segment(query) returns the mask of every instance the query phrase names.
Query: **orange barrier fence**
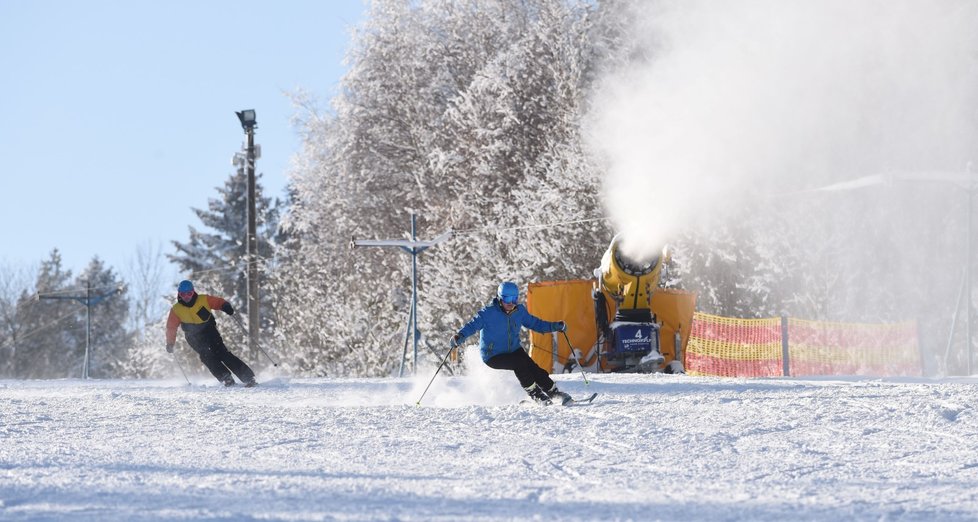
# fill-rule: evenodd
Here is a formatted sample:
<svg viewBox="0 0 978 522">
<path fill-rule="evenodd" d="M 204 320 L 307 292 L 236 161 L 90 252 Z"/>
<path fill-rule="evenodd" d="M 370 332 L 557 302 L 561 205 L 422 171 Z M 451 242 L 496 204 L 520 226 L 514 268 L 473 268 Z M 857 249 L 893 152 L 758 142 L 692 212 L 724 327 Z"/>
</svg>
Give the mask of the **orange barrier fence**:
<svg viewBox="0 0 978 522">
<path fill-rule="evenodd" d="M 684 355 L 686 372 L 692 375 L 750 377 L 844 375 L 875 376 L 921 376 L 922 368 L 916 323 L 872 324 L 822 322 L 787 318 L 741 319 L 716 316 L 697 312 L 693 318 L 692 329 Z"/>
</svg>

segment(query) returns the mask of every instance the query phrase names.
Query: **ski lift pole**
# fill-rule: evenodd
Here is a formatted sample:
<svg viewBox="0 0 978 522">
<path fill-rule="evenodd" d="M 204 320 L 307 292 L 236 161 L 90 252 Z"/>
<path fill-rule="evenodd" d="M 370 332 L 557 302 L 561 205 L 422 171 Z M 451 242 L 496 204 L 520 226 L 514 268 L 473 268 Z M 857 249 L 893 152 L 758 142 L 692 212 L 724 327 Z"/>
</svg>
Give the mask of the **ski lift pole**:
<svg viewBox="0 0 978 522">
<path fill-rule="evenodd" d="M 240 319 L 237 315 L 231 315 L 231 317 L 234 321 L 237 324 L 244 334 L 248 335 L 249 333 L 248 329 L 246 329 Z M 264 350 L 260 344 L 256 343 L 257 348 L 261 351 L 270 362 L 272 362 L 273 366 L 278 367 L 278 363 L 270 357 L 268 353 Z"/>
<path fill-rule="evenodd" d="M 75 300 L 86 306 L 86 339 L 84 357 L 82 369 L 82 379 L 88 379 L 89 377 L 91 354 L 91 333 L 92 329 L 91 318 L 91 307 L 124 290 L 123 286 L 117 287 L 106 293 L 95 296 L 92 295 L 91 279 L 86 280 L 86 281 L 86 295 L 70 295 L 36 294 L 37 299 Z"/>
<path fill-rule="evenodd" d="M 589 382 L 587 378 L 583 368 L 577 355 L 576 350 L 571 343 L 567 335 L 565 326 L 565 328 L 562 332 L 569 347 L 571 353 L 577 365 L 581 371 L 584 382 L 586 386 L 589 386 Z"/>
<path fill-rule="evenodd" d="M 411 240 L 363 240 L 351 239 L 351 248 L 372 246 L 381 247 L 388 247 L 393 246 L 401 249 L 412 256 L 412 283 L 411 306 L 408 323 L 408 336 L 413 331 L 413 362 L 412 371 L 417 372 L 418 341 L 420 334 L 417 324 L 417 288 L 418 284 L 417 257 L 427 249 L 452 238 L 452 231 L 450 230 L 429 241 L 418 241 L 416 237 L 416 214 L 411 213 Z M 403 378 L 403 362 L 406 357 L 406 346 L 405 344 L 398 376 Z"/>
</svg>

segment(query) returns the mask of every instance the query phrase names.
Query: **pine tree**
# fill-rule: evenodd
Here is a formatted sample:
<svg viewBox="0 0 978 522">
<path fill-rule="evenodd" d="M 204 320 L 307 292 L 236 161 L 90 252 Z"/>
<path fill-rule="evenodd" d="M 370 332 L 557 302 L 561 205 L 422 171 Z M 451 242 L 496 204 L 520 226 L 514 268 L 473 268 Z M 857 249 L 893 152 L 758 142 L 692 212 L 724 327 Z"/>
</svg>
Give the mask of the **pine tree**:
<svg viewBox="0 0 978 522">
<path fill-rule="evenodd" d="M 63 269 L 60 253 L 55 248 L 47 260 L 42 262 L 34 284 L 35 292 L 23 291 L 17 305 L 17 322 L 23 333 L 16 342 L 14 373 L 21 378 L 53 378 L 80 377 L 84 354 L 84 317 L 77 302 L 67 299 L 40 299 L 41 296 L 62 297 L 75 294 L 76 290 L 71 283 L 71 272 Z"/>
<path fill-rule="evenodd" d="M 31 270 L 3 264 L 0 270 L 0 376 L 7 377 L 17 377 L 15 366 L 17 359 L 17 349 L 18 343 L 25 332 L 23 326 L 18 321 L 19 297 L 23 290 L 30 287 L 35 277 Z"/>
</svg>

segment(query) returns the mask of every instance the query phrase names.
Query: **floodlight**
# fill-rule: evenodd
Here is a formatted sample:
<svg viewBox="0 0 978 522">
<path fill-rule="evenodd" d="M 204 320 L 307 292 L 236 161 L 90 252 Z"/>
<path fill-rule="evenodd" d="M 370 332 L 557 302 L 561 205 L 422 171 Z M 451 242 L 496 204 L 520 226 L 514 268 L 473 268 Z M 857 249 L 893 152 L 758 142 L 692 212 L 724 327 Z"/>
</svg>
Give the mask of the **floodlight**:
<svg viewBox="0 0 978 522">
<path fill-rule="evenodd" d="M 238 117 L 244 130 L 248 131 L 256 127 L 256 112 L 253 108 L 248 110 L 236 111 Z"/>
</svg>

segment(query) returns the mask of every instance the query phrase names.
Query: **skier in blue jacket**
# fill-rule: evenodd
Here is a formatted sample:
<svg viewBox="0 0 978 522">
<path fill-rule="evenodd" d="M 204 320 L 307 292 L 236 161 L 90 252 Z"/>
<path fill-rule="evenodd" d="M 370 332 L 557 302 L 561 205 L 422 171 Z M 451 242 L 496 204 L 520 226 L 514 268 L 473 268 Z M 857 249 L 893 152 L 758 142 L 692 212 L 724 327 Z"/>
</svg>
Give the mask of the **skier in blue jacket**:
<svg viewBox="0 0 978 522">
<path fill-rule="evenodd" d="M 534 401 L 549 406 L 555 398 L 564 404 L 571 400 L 569 395 L 560 391 L 547 372 L 536 364 L 521 346 L 519 337 L 522 326 L 541 333 L 564 331 L 566 327 L 564 321 L 548 322 L 529 313 L 524 305 L 518 304 L 519 290 L 515 283 L 506 281 L 498 286 L 496 297 L 480 311 L 452 337 L 451 346 L 457 347 L 468 337 L 480 330 L 480 351 L 483 360 L 490 368 L 512 370 L 523 388 Z"/>
</svg>

